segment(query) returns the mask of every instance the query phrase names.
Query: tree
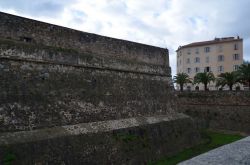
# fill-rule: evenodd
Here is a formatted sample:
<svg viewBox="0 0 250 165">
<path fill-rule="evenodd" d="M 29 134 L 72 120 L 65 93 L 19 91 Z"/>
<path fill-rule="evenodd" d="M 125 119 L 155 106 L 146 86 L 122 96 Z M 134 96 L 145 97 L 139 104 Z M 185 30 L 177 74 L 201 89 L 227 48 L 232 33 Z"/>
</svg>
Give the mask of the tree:
<svg viewBox="0 0 250 165">
<path fill-rule="evenodd" d="M 243 59 L 243 64 L 250 64 L 250 61 L 244 60 Z"/>
<path fill-rule="evenodd" d="M 223 88 L 226 84 L 227 86 L 228 84 L 230 91 L 232 91 L 233 85 L 237 83 L 239 81 L 238 78 L 238 74 L 235 72 L 228 72 L 224 73 L 221 73 L 216 80 L 216 85 L 217 87 L 220 86 Z"/>
<path fill-rule="evenodd" d="M 194 84 L 198 84 L 200 83 L 204 84 L 204 88 L 206 92 L 208 90 L 207 86 L 210 82 L 215 80 L 215 78 L 212 72 L 205 72 L 201 73 L 197 73 L 194 78 Z"/>
<path fill-rule="evenodd" d="M 188 74 L 184 73 L 179 73 L 175 76 L 174 77 L 174 83 L 176 83 L 180 85 L 180 91 L 183 91 L 183 88 L 184 84 L 189 83 L 191 83 L 191 79 L 190 79 Z"/>
<path fill-rule="evenodd" d="M 238 72 L 239 76 L 239 80 L 243 83 L 248 83 L 248 87 L 250 91 L 250 65 L 249 63 L 247 64 L 242 64 L 239 68 Z"/>
</svg>

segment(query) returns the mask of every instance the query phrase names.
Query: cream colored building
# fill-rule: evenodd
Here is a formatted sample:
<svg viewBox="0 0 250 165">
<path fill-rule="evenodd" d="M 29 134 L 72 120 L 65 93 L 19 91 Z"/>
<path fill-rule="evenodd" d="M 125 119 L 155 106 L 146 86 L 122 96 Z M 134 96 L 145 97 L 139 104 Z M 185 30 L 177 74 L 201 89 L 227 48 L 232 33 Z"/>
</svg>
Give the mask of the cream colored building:
<svg viewBox="0 0 250 165">
<path fill-rule="evenodd" d="M 196 73 L 203 72 L 207 72 L 212 71 L 216 78 L 220 73 L 236 71 L 243 62 L 243 39 L 239 37 L 233 38 L 235 37 L 227 37 L 225 38 L 216 38 L 213 40 L 209 41 L 197 42 L 182 46 L 179 47 L 177 51 L 177 73 L 186 73 L 193 79 Z M 196 85 L 188 84 L 184 86 L 184 89 L 189 89 L 194 90 L 197 85 L 200 90 L 204 90 L 203 84 Z M 216 90 L 215 83 L 208 84 L 209 90 Z M 178 90 L 178 85 L 177 88 Z"/>
</svg>

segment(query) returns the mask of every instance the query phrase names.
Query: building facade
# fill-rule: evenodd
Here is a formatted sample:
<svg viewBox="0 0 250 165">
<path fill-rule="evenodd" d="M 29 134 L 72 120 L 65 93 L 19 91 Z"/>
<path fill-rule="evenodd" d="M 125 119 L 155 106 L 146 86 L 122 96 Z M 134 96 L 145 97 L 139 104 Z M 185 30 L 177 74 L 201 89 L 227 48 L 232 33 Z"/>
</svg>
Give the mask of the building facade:
<svg viewBox="0 0 250 165">
<path fill-rule="evenodd" d="M 243 62 L 243 39 L 239 37 L 233 38 L 235 37 L 228 37 L 224 38 L 215 38 L 214 40 L 199 42 L 192 43 L 187 45 L 181 46 L 177 49 L 177 73 L 186 73 L 193 79 L 196 74 L 200 72 L 213 72 L 216 78 L 221 73 L 236 71 Z M 203 84 L 196 84 L 194 85 L 190 84 L 186 84 L 183 89 L 189 89 L 193 90 L 198 86 L 200 90 L 204 90 Z M 217 88 L 213 82 L 208 85 L 209 90 L 216 90 Z M 177 85 L 177 91 L 179 88 Z"/>
</svg>

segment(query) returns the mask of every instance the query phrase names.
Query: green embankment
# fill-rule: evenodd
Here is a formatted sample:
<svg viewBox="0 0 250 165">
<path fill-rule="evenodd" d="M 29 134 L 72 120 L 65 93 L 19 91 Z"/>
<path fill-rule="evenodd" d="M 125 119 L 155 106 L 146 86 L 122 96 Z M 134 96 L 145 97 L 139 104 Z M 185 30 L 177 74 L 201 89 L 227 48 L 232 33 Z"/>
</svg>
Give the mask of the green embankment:
<svg viewBox="0 0 250 165">
<path fill-rule="evenodd" d="M 150 163 L 152 165 L 175 165 L 178 163 L 196 156 L 201 154 L 218 147 L 223 145 L 228 144 L 241 139 L 243 136 L 235 134 L 227 134 L 218 132 L 210 131 L 202 131 L 201 136 L 202 134 L 203 143 L 192 148 L 186 149 L 183 151 L 175 155 L 175 156 L 164 158 L 156 162 Z"/>
</svg>

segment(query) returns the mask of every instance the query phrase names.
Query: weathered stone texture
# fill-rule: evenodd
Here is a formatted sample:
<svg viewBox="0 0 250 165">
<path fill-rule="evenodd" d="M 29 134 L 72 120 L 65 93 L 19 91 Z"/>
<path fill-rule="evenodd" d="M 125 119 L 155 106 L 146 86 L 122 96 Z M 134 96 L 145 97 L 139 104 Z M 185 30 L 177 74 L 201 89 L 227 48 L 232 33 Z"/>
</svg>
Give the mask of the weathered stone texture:
<svg viewBox="0 0 250 165">
<path fill-rule="evenodd" d="M 104 57 L 141 62 L 149 64 L 153 64 L 157 65 L 168 66 L 169 63 L 167 54 L 168 50 L 152 46 L 111 38 L 89 33 L 79 31 L 50 24 L 45 23 L 11 15 L 0 12 L 0 37 L 2 38 L 31 43 L 39 45 L 44 45 L 69 49 L 72 49 L 79 52 L 87 52 L 95 54 L 99 56 Z"/>
<path fill-rule="evenodd" d="M 211 91 L 207 92 L 187 92 L 177 93 L 178 97 L 179 105 L 178 107 L 179 111 L 189 115 L 194 118 L 197 123 L 197 126 L 201 128 L 208 128 L 225 130 L 234 131 L 244 132 L 245 133 L 250 134 L 250 93 L 247 91 L 243 92 L 243 91 L 234 92 L 226 91 Z"/>
<path fill-rule="evenodd" d="M 1 91 L 0 96 L 0 131 L 33 130 L 31 129 L 86 122 L 124 118 L 144 115 L 147 116 L 155 114 L 169 114 L 173 113 L 174 99 L 169 96 L 173 92 L 173 88 L 170 76 L 170 68 L 168 62 L 168 51 L 164 49 L 126 41 L 101 36 L 82 32 L 53 25 L 0 13 L 1 22 L 0 25 L 0 87 Z"/>
<path fill-rule="evenodd" d="M 7 39 L 3 39 L 2 40 L 0 36 L 0 55 L 1 59 L 5 59 L 14 60 L 14 59 L 34 61 L 48 63 L 53 64 L 53 63 L 66 65 L 70 65 L 78 67 L 85 67 L 99 69 L 105 69 L 123 71 L 139 73 L 150 74 L 155 74 L 165 76 L 170 76 L 170 69 L 168 65 L 154 64 L 148 64 L 144 62 L 126 59 L 119 59 L 110 57 L 100 56 L 94 53 L 90 52 L 78 52 L 77 50 L 58 47 L 46 46 L 23 42 L 19 41 L 15 41 Z M 165 54 L 167 57 L 167 52 Z"/>
<path fill-rule="evenodd" d="M 175 153 L 185 147 L 189 147 L 199 142 L 199 135 L 191 119 L 176 112 L 176 103 L 168 58 L 168 50 L 142 44 L 91 34 L 6 14 L 0 12 L 0 143 L 0 164 L 6 161 L 8 157 L 14 157 L 14 163 L 25 164 L 142 164 L 151 160 Z M 153 117 L 162 115 L 166 117 Z"/>
<path fill-rule="evenodd" d="M 170 97 L 167 93 L 171 94 L 172 87 L 168 85 L 170 78 L 159 76 L 154 76 L 139 74 L 113 71 L 109 70 L 97 70 L 89 68 L 78 68 L 70 66 L 59 65 L 19 61 L 2 60 L 1 64 L 4 68 L 0 70 L 0 99 L 0 123 L 0 131 L 23 130 L 69 124 L 102 120 L 122 118 L 137 116 L 147 116 L 157 114 L 169 114 L 174 113 L 174 99 Z"/>
<path fill-rule="evenodd" d="M 197 143 L 199 136 L 193 127 L 193 123 L 191 119 L 184 115 L 174 115 L 170 117 L 168 116 L 141 117 L 117 120 L 97 122 L 93 123 L 87 123 L 47 129 L 42 129 L 31 131 L 25 131 L 21 132 L 0 134 L 0 154 L 4 157 L 8 157 L 8 155 L 13 155 L 15 159 L 11 162 L 25 165 L 30 164 L 65 164 L 67 165 L 76 164 L 144 164 L 147 162 L 159 159 L 165 155 L 172 155 L 186 147 L 189 147 Z M 6 146 L 2 148 L 3 144 L 9 144 Z"/>
</svg>

